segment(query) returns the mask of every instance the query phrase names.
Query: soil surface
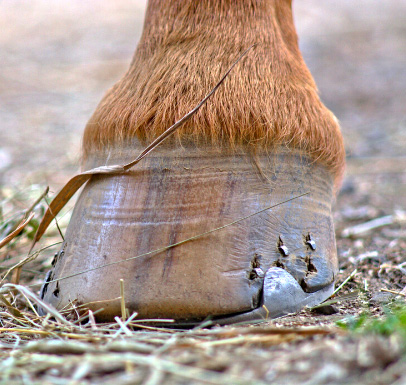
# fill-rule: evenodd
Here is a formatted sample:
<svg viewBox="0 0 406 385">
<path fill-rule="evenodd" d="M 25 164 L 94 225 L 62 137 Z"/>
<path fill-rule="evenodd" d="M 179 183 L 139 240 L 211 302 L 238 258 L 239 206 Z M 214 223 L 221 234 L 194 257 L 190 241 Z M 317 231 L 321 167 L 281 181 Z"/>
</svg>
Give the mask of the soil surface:
<svg viewBox="0 0 406 385">
<path fill-rule="evenodd" d="M 300 314 L 271 321 L 264 328 L 271 326 L 300 328 L 307 325 L 335 327 L 337 321 L 366 312 L 377 317 L 396 295 L 380 289 L 401 292 L 406 286 L 406 0 L 371 1 L 359 0 L 356 5 L 351 0 L 295 0 L 294 8 L 301 49 L 318 85 L 322 99 L 340 120 L 347 150 L 347 172 L 334 209 L 340 270 L 338 285 L 350 277 L 338 294 L 342 299 L 329 308 L 316 311 L 304 310 Z M 106 90 L 126 71 L 141 32 L 145 3 L 137 0 L 97 1 L 61 0 L 54 2 L 43 0 L 5 0 L 0 3 L 0 60 L 2 70 L 0 74 L 0 199 L 6 199 L 12 192 L 30 190 L 38 192 L 48 184 L 54 193 L 79 169 L 81 133 L 87 120 Z M 79 360 L 69 369 L 43 370 L 15 378 L 13 383 L 117 383 L 180 384 L 185 383 L 236 383 L 232 379 L 238 378 L 241 383 L 304 384 L 406 384 L 406 365 L 404 351 L 398 339 L 348 334 L 331 329 L 333 333 L 274 339 L 206 344 L 204 349 L 187 342 L 174 344 L 165 340 L 153 353 L 168 362 L 203 370 L 209 377 L 180 376 L 168 369 L 150 370 L 152 364 L 139 367 L 129 359 L 85 373 L 72 382 L 71 374 L 81 368 Z M 41 282 L 46 271 L 42 267 L 27 269 L 26 282 Z M 49 264 L 54 251 L 50 250 L 43 254 L 44 266 Z M 2 353 L 0 367 L 9 359 Z M 82 353 L 91 361 L 91 354 L 85 349 Z"/>
</svg>

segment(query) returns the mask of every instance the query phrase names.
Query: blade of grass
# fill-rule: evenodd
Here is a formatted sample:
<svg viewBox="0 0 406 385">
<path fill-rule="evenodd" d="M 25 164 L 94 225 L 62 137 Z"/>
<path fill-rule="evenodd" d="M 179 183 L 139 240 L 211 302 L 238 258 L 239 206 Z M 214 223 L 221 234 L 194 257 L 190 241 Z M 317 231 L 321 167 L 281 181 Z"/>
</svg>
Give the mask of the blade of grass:
<svg viewBox="0 0 406 385">
<path fill-rule="evenodd" d="M 266 211 L 306 195 L 310 193 L 308 192 L 304 193 L 273 205 L 272 205 L 241 218 L 222 226 L 208 231 L 189 238 L 176 243 L 132 257 L 127 258 L 122 260 L 109 263 L 105 264 L 89 269 L 73 274 L 52 280 L 48 281 L 48 283 L 56 282 L 62 280 L 70 278 L 92 271 L 121 263 L 154 254 L 157 254 L 190 241 L 194 240 L 209 234 L 223 229 L 236 224 L 242 221 L 252 217 Z M 32 284 L 34 285 L 29 285 L 29 287 L 37 286 L 41 284 Z"/>
<path fill-rule="evenodd" d="M 22 232 L 22 231 L 28 224 L 34 216 L 34 213 L 31 213 L 28 217 L 28 218 L 22 220 L 15 230 L 12 232 L 2 240 L 0 242 L 0 249 L 6 245 L 10 242 L 18 235 Z"/>
<path fill-rule="evenodd" d="M 26 287 L 19 285 L 9 283 L 4 285 L 0 289 L 0 294 L 5 294 L 12 290 L 15 290 L 20 292 L 26 296 L 36 304 L 41 307 L 63 324 L 70 326 L 73 328 L 76 327 L 72 323 L 68 321 L 55 309 L 40 299 Z"/>
</svg>

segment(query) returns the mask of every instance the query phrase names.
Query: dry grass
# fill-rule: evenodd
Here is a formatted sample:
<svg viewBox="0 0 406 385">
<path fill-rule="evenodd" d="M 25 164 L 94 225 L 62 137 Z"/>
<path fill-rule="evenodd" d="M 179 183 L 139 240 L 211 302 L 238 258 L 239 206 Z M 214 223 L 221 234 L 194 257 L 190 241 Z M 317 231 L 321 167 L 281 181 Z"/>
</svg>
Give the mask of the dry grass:
<svg viewBox="0 0 406 385">
<path fill-rule="evenodd" d="M 261 324 L 217 327 L 209 322 L 188 330 L 175 329 L 154 326 L 154 320 L 139 320 L 136 313 L 128 317 L 122 295 L 123 315 L 111 323 L 97 324 L 93 313 L 85 305 L 77 306 L 72 302 L 70 307 L 59 312 L 43 302 L 37 294 L 46 272 L 50 267 L 51 253 L 59 244 L 61 235 L 56 228 L 50 230 L 43 240 L 43 247 L 27 256 L 28 250 L 40 218 L 47 206 L 44 193 L 38 187 L 24 192 L 2 191 L 1 212 L 1 230 L 2 239 L 14 233 L 11 241 L 0 250 L 0 258 L 2 271 L 0 293 L 0 360 L 0 383 L 110 383 L 112 376 L 121 383 L 175 383 L 243 384 L 266 383 L 261 372 L 253 372 L 244 367 L 234 368 L 235 361 L 233 355 L 224 356 L 219 363 L 214 357 L 214 351 L 224 351 L 231 349 L 247 348 L 240 361 L 250 360 L 249 351 L 253 348 L 265 348 L 314 336 L 330 334 L 334 329 L 318 327 L 274 327 L 268 321 Z M 11 283 L 17 278 L 14 273 L 20 268 L 20 284 Z M 49 313 L 45 316 L 39 316 L 38 311 L 39 306 Z M 21 221 L 27 222 L 18 234 L 15 229 L 21 226 Z M 67 221 L 61 223 L 63 231 Z M 169 327 L 173 320 L 166 321 Z M 160 320 L 161 326 L 166 320 Z"/>
<path fill-rule="evenodd" d="M 16 210 L 15 204 L 24 205 L 24 199 L 30 199 L 23 194 L 12 193 L 2 201 L 0 246 L 4 272 L 1 278 L 0 301 L 3 307 L 1 314 L 0 342 L 3 349 L 3 360 L 0 366 L 0 380 L 6 383 L 33 383 L 37 382 L 66 383 L 88 383 L 105 381 L 113 373 L 116 381 L 133 384 L 140 382 L 150 384 L 178 381 L 189 383 L 230 384 L 263 384 L 264 371 L 246 373 L 244 366 L 235 372 L 233 365 L 233 356 L 229 355 L 218 370 L 216 360 L 208 360 L 208 364 L 202 365 L 212 354 L 213 349 L 219 349 L 249 346 L 267 347 L 313 336 L 330 334 L 330 330 L 318 327 L 274 328 L 265 320 L 261 326 L 247 325 L 224 327 L 215 327 L 210 321 L 190 330 L 178 330 L 153 326 L 159 321 L 160 326 L 166 322 L 170 325 L 174 320 L 139 320 L 136 313 L 129 315 L 125 307 L 124 282 L 120 280 L 121 317 L 115 317 L 115 323 L 97 324 L 92 311 L 85 305 L 77 306 L 73 301 L 68 308 L 57 311 L 40 299 L 36 292 L 39 285 L 38 274 L 43 277 L 46 270 L 50 268 L 48 254 L 43 252 L 58 245 L 63 237 L 62 230 L 56 220 L 57 234 L 51 232 L 45 241 L 46 245 L 36 252 L 32 252 L 34 244 L 39 240 L 52 219 L 63 207 L 72 195 L 65 197 L 65 189 L 72 190 L 68 184 L 85 174 L 80 174 L 70 181 L 49 205 L 47 198 L 48 188 L 25 209 Z M 139 158 L 147 154 L 193 114 L 221 84 L 232 67 L 219 83 L 198 106 L 161 136 L 142 153 Z M 47 316 L 40 316 L 38 309 L 44 310 Z M 138 159 L 123 167 L 132 167 Z M 190 364 L 190 360 L 193 355 L 196 365 Z M 250 359 L 249 348 L 244 359 Z M 182 360 L 182 353 L 188 353 Z M 25 268 L 29 264 L 30 270 Z"/>
<path fill-rule="evenodd" d="M 395 331 L 384 338 L 352 333 L 351 318 L 346 331 L 335 326 L 343 315 L 359 315 L 369 306 L 366 291 L 362 288 L 369 274 L 363 269 L 372 267 L 369 258 L 361 258 L 356 269 L 350 265 L 340 277 L 339 296 L 328 305 L 341 307 L 336 315 L 324 316 L 307 309 L 296 315 L 276 320 L 268 320 L 255 324 L 216 326 L 209 321 L 192 329 L 171 329 L 172 320 L 160 321 L 160 327 L 156 326 L 156 320 L 143 320 L 126 311 L 123 296 L 117 293 L 123 304 L 121 317 L 116 317 L 114 322 L 101 324 L 95 323 L 95 314 L 84 305 L 78 306 L 74 303 L 59 312 L 45 304 L 38 296 L 39 289 L 59 244 L 68 218 L 65 212 L 59 221 L 60 231 L 54 225 L 49 228 L 38 251 L 27 255 L 34 233 L 47 206 L 42 188 L 31 188 L 23 192 L 1 190 L 1 239 L 14 232 L 31 211 L 35 215 L 14 239 L 0 250 L 1 269 L 0 305 L 0 384 L 109 384 L 113 383 L 134 384 L 276 384 L 301 382 L 311 384 L 330 383 L 331 378 L 344 379 L 350 383 L 358 383 L 377 375 L 384 383 L 391 383 L 393 375 L 401 379 L 405 372 L 401 333 Z M 21 269 L 20 284 L 12 283 L 17 267 Z M 46 309 L 48 313 L 45 317 L 38 314 L 38 307 Z M 377 307 L 374 314 L 381 315 Z M 396 286 L 388 285 L 390 291 Z"/>
<path fill-rule="evenodd" d="M 394 296 L 390 293 L 379 293 L 382 288 L 398 293 L 406 284 L 404 269 L 406 242 L 406 224 L 394 224 L 351 238 L 341 238 L 342 230 L 394 213 L 396 208 L 406 208 L 405 145 L 405 40 L 404 3 L 398 1 L 374 2 L 363 1 L 356 8 L 351 1 L 333 1 L 300 0 L 294 4 L 302 49 L 319 86 L 323 99 L 341 119 L 348 153 L 348 176 L 335 213 L 340 269 L 338 285 L 358 269 L 343 289 L 344 293 L 360 289 L 363 295 L 335 305 L 339 313 L 331 316 L 318 316 L 307 310 L 297 315 L 255 326 L 200 328 L 191 330 L 149 329 L 150 324 L 142 323 L 140 329 L 129 325 L 126 332 L 117 322 L 107 325 L 95 325 L 89 312 L 81 324 L 61 314 L 74 328 L 46 317 L 38 317 L 20 291 L 3 294 L 10 306 L 0 305 L 0 327 L 7 329 L 0 332 L 0 384 L 147 384 L 234 383 L 239 383 L 307 384 L 406 384 L 406 361 L 399 351 L 399 341 L 393 335 L 385 339 L 334 333 L 311 336 L 298 335 L 291 328 L 303 329 L 303 325 L 330 326 L 337 320 L 367 311 L 377 316 L 381 315 L 381 303 Z M 52 187 L 60 186 L 76 171 L 80 138 L 84 125 L 102 93 L 115 82 L 127 68 L 142 22 L 143 10 L 138 11 L 138 2 L 123 0 L 112 2 L 47 1 L 17 2 L 10 0 L 1 3 L 3 67 L 0 97 L 2 106 L 0 169 L 9 157 L 10 165 L 0 176 L 0 240 L 8 234 L 11 227 L 20 224 L 26 211 L 45 189 L 30 184 L 46 180 Z M 22 267 L 20 284 L 37 294 L 55 252 L 61 239 L 56 227 L 50 227 L 39 247 L 43 250 Z M 0 250 L 0 276 L 27 257 L 33 231 L 47 205 L 43 201 L 37 208 L 34 217 L 19 236 Z M 63 231 L 69 216 L 68 208 L 59 220 Z M 278 334 L 267 332 L 277 327 Z M 10 282 L 10 274 L 2 284 Z"/>
</svg>

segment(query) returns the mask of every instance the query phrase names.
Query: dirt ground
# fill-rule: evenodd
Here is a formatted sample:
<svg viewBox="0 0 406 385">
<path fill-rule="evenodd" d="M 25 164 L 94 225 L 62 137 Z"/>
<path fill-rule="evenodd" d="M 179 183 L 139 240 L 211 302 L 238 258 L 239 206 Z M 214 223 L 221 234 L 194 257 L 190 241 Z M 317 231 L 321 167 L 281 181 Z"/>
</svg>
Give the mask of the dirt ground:
<svg viewBox="0 0 406 385">
<path fill-rule="evenodd" d="M 334 305 L 336 313 L 326 316 L 306 309 L 298 315 L 275 320 L 259 328 L 312 326 L 335 328 L 336 321 L 365 312 L 378 316 L 395 295 L 380 289 L 400 292 L 406 285 L 406 0 L 371 1 L 329 0 L 294 0 L 294 11 L 302 52 L 317 82 L 323 102 L 339 117 L 346 143 L 347 157 L 347 172 L 334 209 L 340 269 L 338 284 L 354 273 L 340 292 L 344 299 Z M 137 0 L 96 1 L 62 0 L 3 0 L 0 4 L 0 201 L 16 192 L 30 190 L 33 197 L 48 184 L 54 193 L 78 170 L 81 134 L 87 120 L 103 94 L 126 70 L 141 32 L 145 3 Z M 398 338 L 351 335 L 331 329 L 333 333 L 277 339 L 224 342 L 205 340 L 205 349 L 188 342 L 187 334 L 175 333 L 161 340 L 151 332 L 141 331 L 139 336 L 150 348 L 148 357 L 165 359 L 157 371 L 150 364 L 141 364 L 128 355 L 93 371 L 85 372 L 80 364 L 93 360 L 91 349 L 83 350 L 67 369 L 48 368 L 14 376 L 0 377 L 1 383 L 98 384 L 122 383 L 135 384 L 243 383 L 250 384 L 406 384 L 405 350 Z M 7 343 L 0 343 L 0 370 L 13 358 L 25 366 L 29 356 L 13 356 Z M 34 282 L 42 282 L 45 270 L 27 267 L 25 279 Z M 54 252 L 51 248 L 43 254 L 44 266 L 49 263 Z M 182 368 L 198 370 L 188 376 L 175 374 Z M 357 232 L 359 223 L 372 229 Z M 61 354 L 52 350 L 47 353 L 56 359 Z M 224 333 L 234 329 L 224 327 Z"/>
</svg>

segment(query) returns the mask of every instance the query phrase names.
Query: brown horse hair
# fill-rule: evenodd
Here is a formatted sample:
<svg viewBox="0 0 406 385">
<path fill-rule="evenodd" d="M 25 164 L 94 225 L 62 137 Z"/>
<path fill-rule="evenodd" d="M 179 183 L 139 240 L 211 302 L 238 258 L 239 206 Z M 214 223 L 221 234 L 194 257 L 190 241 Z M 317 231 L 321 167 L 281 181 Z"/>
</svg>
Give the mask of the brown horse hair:
<svg viewBox="0 0 406 385">
<path fill-rule="evenodd" d="M 217 82 L 242 51 L 254 43 L 256 47 L 234 69 L 217 92 L 198 113 L 176 132 L 177 139 L 208 143 L 214 146 L 233 148 L 240 145 L 268 149 L 281 145 L 303 150 L 314 159 L 328 167 L 334 176 L 337 187 L 344 171 L 345 153 L 341 132 L 336 118 L 320 101 L 316 85 L 300 53 L 293 20 L 291 0 L 149 0 L 142 35 L 129 69 L 122 79 L 109 90 L 100 103 L 87 125 L 83 136 L 83 158 L 101 149 L 128 143 L 134 136 L 145 142 L 151 141 L 193 108 Z"/>
</svg>

